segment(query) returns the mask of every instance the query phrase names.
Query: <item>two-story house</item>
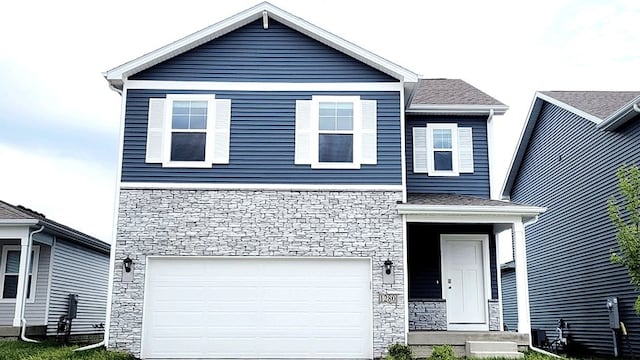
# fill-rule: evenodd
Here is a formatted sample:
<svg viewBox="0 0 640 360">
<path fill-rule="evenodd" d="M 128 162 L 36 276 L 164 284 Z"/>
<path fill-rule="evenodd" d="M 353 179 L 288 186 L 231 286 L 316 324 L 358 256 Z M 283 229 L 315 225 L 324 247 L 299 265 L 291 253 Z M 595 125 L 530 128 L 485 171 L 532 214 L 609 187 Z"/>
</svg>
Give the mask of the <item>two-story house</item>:
<svg viewBox="0 0 640 360">
<path fill-rule="evenodd" d="M 491 200 L 489 166 L 492 117 L 506 112 L 507 106 L 461 80 L 427 79 L 265 2 L 234 16 L 104 73 L 111 87 L 122 95 L 122 138 L 117 232 L 112 259 L 113 271 L 107 346 L 128 351 L 142 358 L 379 358 L 393 342 L 408 343 L 427 354 L 432 344 L 457 342 L 461 350 L 474 352 L 471 342 L 477 334 L 526 346 L 529 332 L 527 306 L 520 306 L 521 337 L 502 332 L 495 233 L 512 227 L 521 250 L 515 260 L 524 264 L 524 225 L 544 209 Z M 526 266 L 520 266 L 518 294 L 526 305 Z"/>
</svg>

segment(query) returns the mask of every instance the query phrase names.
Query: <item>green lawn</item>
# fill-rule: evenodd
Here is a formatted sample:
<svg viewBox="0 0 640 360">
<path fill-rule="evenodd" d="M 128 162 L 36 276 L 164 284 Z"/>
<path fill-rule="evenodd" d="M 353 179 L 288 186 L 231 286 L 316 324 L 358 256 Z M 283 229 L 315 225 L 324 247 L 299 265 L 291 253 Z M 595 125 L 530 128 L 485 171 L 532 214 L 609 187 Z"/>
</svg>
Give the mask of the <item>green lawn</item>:
<svg viewBox="0 0 640 360">
<path fill-rule="evenodd" d="M 18 359 L 25 360 L 134 360 L 133 356 L 128 354 L 100 349 L 95 349 L 79 352 L 72 351 L 79 346 L 65 346 L 51 342 L 34 344 L 18 341 L 0 341 L 0 360 L 14 360 Z"/>
</svg>

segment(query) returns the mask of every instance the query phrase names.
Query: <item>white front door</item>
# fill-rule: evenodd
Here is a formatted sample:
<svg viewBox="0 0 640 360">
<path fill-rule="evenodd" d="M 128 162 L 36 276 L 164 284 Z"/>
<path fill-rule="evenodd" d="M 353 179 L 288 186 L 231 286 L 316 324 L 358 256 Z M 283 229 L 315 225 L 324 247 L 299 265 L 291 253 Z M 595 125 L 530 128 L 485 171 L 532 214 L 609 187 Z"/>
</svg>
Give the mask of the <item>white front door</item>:
<svg viewBox="0 0 640 360">
<path fill-rule="evenodd" d="M 488 330 L 487 311 L 490 286 L 489 280 L 488 251 L 488 235 L 467 234 L 455 235 L 441 234 L 442 282 L 443 296 L 446 300 L 447 307 L 448 327 L 453 330 Z"/>
</svg>

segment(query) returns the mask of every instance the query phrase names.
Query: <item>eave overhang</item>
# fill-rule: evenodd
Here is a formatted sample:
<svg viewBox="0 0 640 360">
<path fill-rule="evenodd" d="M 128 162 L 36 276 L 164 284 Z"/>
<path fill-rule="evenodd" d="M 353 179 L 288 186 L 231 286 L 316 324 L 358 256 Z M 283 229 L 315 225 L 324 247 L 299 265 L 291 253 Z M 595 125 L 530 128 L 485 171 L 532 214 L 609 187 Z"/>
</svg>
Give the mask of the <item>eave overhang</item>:
<svg viewBox="0 0 640 360">
<path fill-rule="evenodd" d="M 419 75 L 390 61 L 383 58 L 285 11 L 267 2 L 264 2 L 233 16 L 128 62 L 103 73 L 110 85 L 120 90 L 128 77 L 228 33 L 263 17 L 265 12 L 268 17 L 286 25 L 312 38 L 352 57 L 404 83 L 413 83 L 418 81 Z"/>
<path fill-rule="evenodd" d="M 398 204 L 397 207 L 399 214 L 407 216 L 407 221 L 433 222 L 458 223 L 512 223 L 517 221 L 521 221 L 525 223 L 536 219 L 538 215 L 546 211 L 546 208 L 541 207 L 517 205 L 491 206 L 457 205 L 429 205 L 407 204 Z"/>
<path fill-rule="evenodd" d="M 456 104 L 412 104 L 406 111 L 407 114 L 423 115 L 489 115 L 492 110 L 494 115 L 501 115 L 505 114 L 509 107 L 505 105 L 478 105 Z"/>
</svg>

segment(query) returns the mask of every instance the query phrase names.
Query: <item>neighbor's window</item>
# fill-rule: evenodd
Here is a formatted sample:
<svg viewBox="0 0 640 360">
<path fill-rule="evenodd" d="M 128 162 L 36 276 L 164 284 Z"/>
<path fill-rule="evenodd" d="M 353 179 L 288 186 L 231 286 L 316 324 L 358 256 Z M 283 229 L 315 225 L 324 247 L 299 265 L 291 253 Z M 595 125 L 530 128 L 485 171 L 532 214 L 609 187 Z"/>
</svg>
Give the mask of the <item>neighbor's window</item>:
<svg viewBox="0 0 640 360">
<path fill-rule="evenodd" d="M 172 105 L 171 126 L 171 140 L 170 161 L 205 161 L 207 134 L 207 121 L 208 101 L 203 101 L 175 100 Z"/>
<path fill-rule="evenodd" d="M 19 269 L 20 265 L 20 255 L 21 251 L 19 246 L 5 246 L 3 250 L 1 266 L 2 274 L 0 281 L 2 281 L 2 299 L 15 299 L 17 295 Z M 31 253 L 31 257 L 29 261 L 28 270 L 29 268 L 27 287 L 27 298 L 31 299 L 31 291 L 34 275 L 37 271 L 37 263 L 39 248 L 34 246 Z"/>
<path fill-rule="evenodd" d="M 319 129 L 318 133 L 319 139 L 319 148 L 318 159 L 320 163 L 349 163 L 353 162 L 354 125 L 354 104 L 351 102 L 319 102 Z"/>
</svg>

